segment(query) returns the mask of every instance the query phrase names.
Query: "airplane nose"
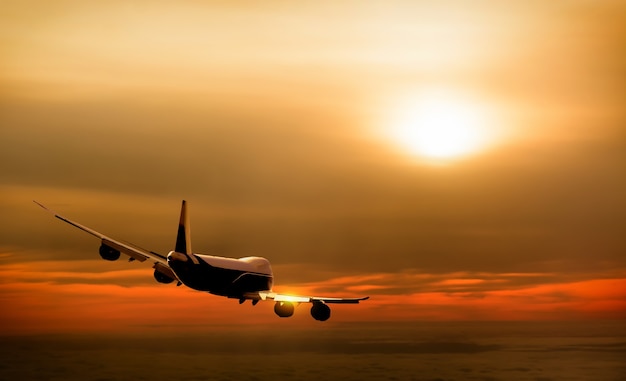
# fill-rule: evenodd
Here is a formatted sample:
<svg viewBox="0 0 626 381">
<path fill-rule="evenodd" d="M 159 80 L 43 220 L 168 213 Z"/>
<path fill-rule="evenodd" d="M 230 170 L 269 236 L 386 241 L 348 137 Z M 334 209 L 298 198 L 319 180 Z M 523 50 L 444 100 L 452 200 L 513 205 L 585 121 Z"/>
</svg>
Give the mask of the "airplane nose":
<svg viewBox="0 0 626 381">
<path fill-rule="evenodd" d="M 173 261 L 186 262 L 189 258 L 184 254 L 172 251 L 168 254 L 167 259 L 169 261 Z"/>
</svg>

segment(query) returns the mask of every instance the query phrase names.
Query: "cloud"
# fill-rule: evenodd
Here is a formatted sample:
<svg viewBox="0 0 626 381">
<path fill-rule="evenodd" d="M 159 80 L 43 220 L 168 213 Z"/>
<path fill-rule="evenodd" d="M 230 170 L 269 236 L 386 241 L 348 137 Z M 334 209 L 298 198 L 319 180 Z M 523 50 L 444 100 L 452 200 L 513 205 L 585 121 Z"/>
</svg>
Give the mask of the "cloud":
<svg viewBox="0 0 626 381">
<path fill-rule="evenodd" d="M 1 291 L 0 302 L 4 307 L 0 320 L 4 333 L 19 332 L 40 332 L 162 329 L 187 331 L 214 326 L 249 323 L 272 324 L 280 320 L 273 313 L 271 303 L 261 303 L 254 308 L 248 303 L 240 307 L 237 301 L 209 295 L 183 287 L 158 284 L 152 279 L 151 269 L 143 264 L 90 261 L 36 261 L 13 264 L 5 263 L 0 266 Z M 357 296 L 368 295 L 372 298 L 358 305 L 333 306 L 333 322 L 411 321 L 416 320 L 523 320 L 605 318 L 626 318 L 626 275 L 619 278 L 568 280 L 568 276 L 538 273 L 455 273 L 433 274 L 406 271 L 401 273 L 375 273 L 339 276 L 302 283 L 278 283 L 275 291 L 290 294 L 324 296 Z M 299 306 L 289 324 L 304 325 L 311 324 L 307 306 Z"/>
<path fill-rule="evenodd" d="M 302 328 L 285 327 L 289 321 L 283 320 L 275 326 L 244 324 L 229 329 L 207 330 L 200 332 L 168 334 L 156 331 L 144 333 L 108 332 L 73 335 L 35 335 L 1 338 L 0 347 L 4 352 L 2 374 L 5 379 L 47 379 L 82 380 L 96 377 L 111 379 L 191 380 L 208 378 L 221 380 L 242 379 L 269 380 L 296 378 L 300 380 L 379 380 L 383 379 L 414 380 L 506 380 L 529 379 L 536 380 L 587 379 L 616 380 L 622 378 L 624 344 L 622 338 L 622 322 L 604 322 L 600 324 L 556 322 L 542 323 L 533 322 L 451 323 L 444 322 L 340 324 L 331 323 Z"/>
<path fill-rule="evenodd" d="M 618 278 L 607 277 L 599 279 L 583 279 L 573 280 L 571 274 L 515 273 L 475 273 L 425 274 L 412 272 L 371 274 L 323 280 L 289 289 L 297 292 L 337 296 L 347 293 L 357 295 L 369 294 L 372 298 L 360 306 L 358 311 L 349 311 L 367 319 L 382 320 L 500 320 L 522 320 L 604 318 L 618 318 L 626 316 L 626 277 L 623 270 Z"/>
</svg>

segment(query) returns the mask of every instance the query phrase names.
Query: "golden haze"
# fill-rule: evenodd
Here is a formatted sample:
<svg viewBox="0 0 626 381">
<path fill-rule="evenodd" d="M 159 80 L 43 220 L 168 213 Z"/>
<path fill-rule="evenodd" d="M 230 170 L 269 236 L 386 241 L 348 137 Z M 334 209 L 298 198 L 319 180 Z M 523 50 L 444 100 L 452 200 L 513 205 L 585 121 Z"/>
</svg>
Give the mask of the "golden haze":
<svg viewBox="0 0 626 381">
<path fill-rule="evenodd" d="M 165 300 L 189 321 L 234 324 L 276 320 L 269 305 L 254 310 L 209 296 L 154 284 L 149 269 L 133 264 L 94 262 L 98 243 L 44 215 L 29 202 L 35 198 L 89 226 L 160 252 L 170 251 L 180 199 L 190 200 L 195 250 L 231 256 L 262 255 L 272 260 L 281 291 L 372 294 L 366 305 L 333 309 L 333 321 L 388 321 L 430 319 L 588 319 L 624 317 L 626 199 L 625 62 L 625 5 L 615 1 L 509 2 L 357 2 L 271 2 L 255 3 L 26 1 L 3 3 L 0 8 L 0 211 L 3 217 L 0 264 L 3 330 L 22 332 L 136 328 L 130 321 L 141 313 L 151 313 L 156 325 L 173 319 L 162 307 Z M 441 161 L 423 154 L 425 137 L 420 134 L 407 150 L 406 137 L 394 138 L 400 114 L 415 124 L 451 125 L 437 145 L 446 145 L 468 130 L 464 143 L 475 138 L 480 141 Z M 310 324 L 307 313 L 299 310 L 293 324 Z M 425 104 L 428 110 L 442 108 L 437 115 L 413 113 Z M 98 301 L 107 300 L 107 312 L 117 324 L 110 325 Z"/>
</svg>

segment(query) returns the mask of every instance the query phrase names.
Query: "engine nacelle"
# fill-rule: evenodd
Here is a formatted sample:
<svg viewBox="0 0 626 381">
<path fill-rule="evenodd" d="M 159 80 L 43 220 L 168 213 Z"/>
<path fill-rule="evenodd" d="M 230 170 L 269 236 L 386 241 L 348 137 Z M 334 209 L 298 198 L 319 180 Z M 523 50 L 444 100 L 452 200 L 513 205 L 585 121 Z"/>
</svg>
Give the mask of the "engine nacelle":
<svg viewBox="0 0 626 381">
<path fill-rule="evenodd" d="M 171 278 L 170 276 L 166 275 L 161 272 L 157 270 L 155 270 L 154 273 L 154 277 L 157 282 L 167 284 L 171 283 L 176 279 Z"/>
<path fill-rule="evenodd" d="M 282 318 L 291 317 L 294 313 L 295 308 L 293 303 L 289 302 L 288 302 L 279 301 L 275 303 L 274 310 L 277 315 Z"/>
<path fill-rule="evenodd" d="M 112 247 L 108 246 L 103 243 L 100 247 L 99 249 L 99 253 L 101 257 L 105 260 L 110 261 L 114 261 L 120 258 L 120 251 L 116 250 Z"/>
<path fill-rule="evenodd" d="M 323 301 L 316 301 L 312 303 L 311 311 L 311 316 L 316 320 L 321 321 L 325 321 L 329 319 L 331 314 L 330 306 L 329 308 Z"/>
</svg>

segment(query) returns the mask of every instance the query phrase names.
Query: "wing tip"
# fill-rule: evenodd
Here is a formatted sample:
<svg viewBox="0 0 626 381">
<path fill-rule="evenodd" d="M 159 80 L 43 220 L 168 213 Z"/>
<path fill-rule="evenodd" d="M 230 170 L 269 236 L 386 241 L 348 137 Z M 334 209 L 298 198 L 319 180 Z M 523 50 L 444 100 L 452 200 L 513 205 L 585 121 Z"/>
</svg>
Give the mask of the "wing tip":
<svg viewBox="0 0 626 381">
<path fill-rule="evenodd" d="M 48 212 L 53 213 L 51 214 L 56 214 L 53 211 L 41 203 L 35 200 L 32 200 L 35 204 L 39 206 Z"/>
</svg>

